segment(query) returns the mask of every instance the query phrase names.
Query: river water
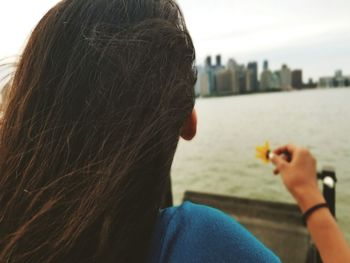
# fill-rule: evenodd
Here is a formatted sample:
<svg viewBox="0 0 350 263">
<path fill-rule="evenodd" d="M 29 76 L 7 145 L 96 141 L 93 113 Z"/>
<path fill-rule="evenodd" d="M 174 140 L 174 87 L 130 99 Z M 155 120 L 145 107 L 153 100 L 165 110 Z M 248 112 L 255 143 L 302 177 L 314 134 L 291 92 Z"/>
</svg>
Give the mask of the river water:
<svg viewBox="0 0 350 263">
<path fill-rule="evenodd" d="M 292 143 L 308 147 L 316 157 L 319 171 L 326 166 L 331 166 L 335 168 L 338 179 L 336 198 L 337 217 L 342 229 L 346 234 L 346 238 L 350 242 L 350 88 L 336 88 L 247 95 L 216 98 L 201 98 L 196 100 L 196 107 L 198 118 L 198 128 L 197 135 L 192 142 L 180 141 L 172 169 L 173 191 L 176 204 L 181 201 L 184 191 L 191 190 L 259 199 L 270 200 L 295 203 L 290 195 L 285 189 L 279 177 L 272 176 L 272 164 L 266 165 L 255 158 L 255 147 L 269 140 L 272 148 L 288 143 Z"/>
</svg>

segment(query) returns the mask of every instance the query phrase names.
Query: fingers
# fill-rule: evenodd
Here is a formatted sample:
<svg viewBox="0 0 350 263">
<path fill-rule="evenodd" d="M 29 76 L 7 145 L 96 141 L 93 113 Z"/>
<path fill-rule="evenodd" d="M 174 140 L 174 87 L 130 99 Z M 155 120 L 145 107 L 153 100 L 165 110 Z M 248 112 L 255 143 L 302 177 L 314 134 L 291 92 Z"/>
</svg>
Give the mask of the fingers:
<svg viewBox="0 0 350 263">
<path fill-rule="evenodd" d="M 287 144 L 287 145 L 280 147 L 274 150 L 273 152 L 278 155 L 282 154 L 286 152 L 291 153 L 289 154 L 293 154 L 296 151 L 297 147 L 295 145 L 291 144 Z"/>
<path fill-rule="evenodd" d="M 283 171 L 287 165 L 288 163 L 285 159 L 280 156 L 276 155 L 278 154 L 273 154 L 270 159 L 272 163 L 276 166 L 276 168 L 274 172 L 276 175 L 277 171 L 279 174 L 279 172 L 283 172 Z M 275 172 L 276 170 L 276 174 Z"/>
<path fill-rule="evenodd" d="M 292 161 L 292 154 L 288 152 L 284 152 L 280 155 L 285 161 L 290 162 Z"/>
</svg>

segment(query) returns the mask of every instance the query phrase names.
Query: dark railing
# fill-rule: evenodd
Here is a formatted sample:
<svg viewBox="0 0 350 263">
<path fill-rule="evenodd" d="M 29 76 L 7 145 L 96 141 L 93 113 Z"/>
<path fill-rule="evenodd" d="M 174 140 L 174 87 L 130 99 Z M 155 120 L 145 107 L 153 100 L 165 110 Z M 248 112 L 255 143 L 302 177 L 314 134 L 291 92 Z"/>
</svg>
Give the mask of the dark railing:
<svg viewBox="0 0 350 263">
<path fill-rule="evenodd" d="M 322 172 L 317 174 L 318 179 L 322 181 L 323 187 L 323 194 L 332 215 L 336 218 L 336 199 L 335 201 L 336 193 L 336 183 L 337 181 L 336 174 L 333 168 L 324 168 Z M 322 260 L 319 253 L 316 248 L 314 244 L 312 244 L 309 249 L 306 263 L 322 263 Z"/>
</svg>

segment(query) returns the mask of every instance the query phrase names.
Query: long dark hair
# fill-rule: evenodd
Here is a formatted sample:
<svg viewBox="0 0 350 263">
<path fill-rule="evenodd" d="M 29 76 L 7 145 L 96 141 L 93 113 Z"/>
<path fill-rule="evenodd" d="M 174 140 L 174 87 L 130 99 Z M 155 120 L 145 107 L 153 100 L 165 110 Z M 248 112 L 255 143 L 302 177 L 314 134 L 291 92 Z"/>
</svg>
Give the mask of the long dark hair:
<svg viewBox="0 0 350 263">
<path fill-rule="evenodd" d="M 177 4 L 172 0 L 64 0 L 51 9 L 39 23 L 33 32 L 21 57 L 8 93 L 0 134 L 0 262 L 139 262 L 145 260 L 151 235 L 158 213 L 182 126 L 194 107 L 194 93 L 193 86 L 196 80 L 194 47 Z"/>
</svg>

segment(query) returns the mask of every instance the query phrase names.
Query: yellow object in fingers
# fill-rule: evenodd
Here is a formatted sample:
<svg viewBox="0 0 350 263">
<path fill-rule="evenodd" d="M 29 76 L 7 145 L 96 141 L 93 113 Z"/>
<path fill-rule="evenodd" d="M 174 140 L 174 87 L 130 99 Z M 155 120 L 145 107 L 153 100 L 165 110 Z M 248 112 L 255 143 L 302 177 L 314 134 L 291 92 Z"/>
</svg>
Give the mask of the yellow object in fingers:
<svg viewBox="0 0 350 263">
<path fill-rule="evenodd" d="M 269 163 L 270 146 L 268 140 L 267 142 L 266 140 L 265 145 L 256 147 L 256 156 L 257 158 L 262 160 L 265 163 Z"/>
</svg>

